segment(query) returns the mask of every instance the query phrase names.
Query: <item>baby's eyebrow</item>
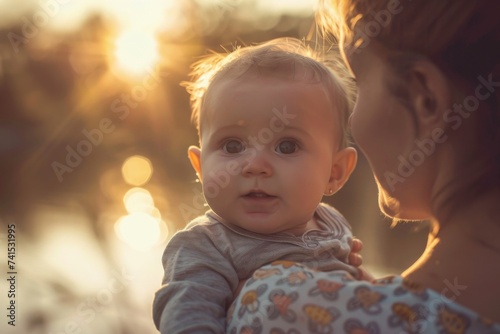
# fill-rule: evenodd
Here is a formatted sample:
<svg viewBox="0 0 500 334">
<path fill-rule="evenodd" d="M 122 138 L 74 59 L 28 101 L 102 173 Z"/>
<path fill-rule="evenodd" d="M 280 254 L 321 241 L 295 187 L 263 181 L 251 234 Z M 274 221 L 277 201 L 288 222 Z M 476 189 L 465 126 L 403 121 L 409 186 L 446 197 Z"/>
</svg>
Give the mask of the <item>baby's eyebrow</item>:
<svg viewBox="0 0 500 334">
<path fill-rule="evenodd" d="M 258 135 L 265 132 L 265 136 L 269 136 L 269 132 L 271 132 L 273 137 L 278 138 L 284 135 L 297 135 L 301 137 L 314 138 L 314 134 L 302 127 L 295 125 L 290 124 L 286 125 L 282 124 L 283 125 L 273 128 L 273 126 L 262 127 L 256 134 L 250 134 L 259 136 Z M 243 132 L 246 124 L 239 124 L 235 124 L 223 125 L 219 127 L 213 128 L 211 132 L 211 136 L 214 136 L 213 139 L 219 139 L 225 136 L 237 136 Z M 245 136 L 249 136 L 248 132 Z"/>
<path fill-rule="evenodd" d="M 222 126 L 217 129 L 219 130 L 231 130 L 235 128 L 240 129 L 244 127 L 244 123 L 242 122 L 237 122 L 239 123 L 235 123 L 227 125 Z"/>
<path fill-rule="evenodd" d="M 297 132 L 310 137 L 313 135 L 308 131 L 307 131 L 301 127 L 296 126 L 292 125 L 285 125 L 283 130 L 279 132 L 288 131 Z"/>
<path fill-rule="evenodd" d="M 214 127 L 213 129 L 213 133 L 218 133 L 216 134 L 222 133 L 236 131 L 242 131 L 244 127 L 244 125 L 242 124 L 229 124 L 231 125 L 226 125 L 218 127 Z"/>
<path fill-rule="evenodd" d="M 204 128 L 201 132 L 201 136 L 205 138 L 205 140 L 209 139 L 211 143 L 213 141 L 218 141 L 224 138 L 229 136 L 233 136 L 237 137 L 244 132 L 244 126 L 237 124 L 227 124 L 229 125 L 215 126 L 211 125 Z"/>
</svg>

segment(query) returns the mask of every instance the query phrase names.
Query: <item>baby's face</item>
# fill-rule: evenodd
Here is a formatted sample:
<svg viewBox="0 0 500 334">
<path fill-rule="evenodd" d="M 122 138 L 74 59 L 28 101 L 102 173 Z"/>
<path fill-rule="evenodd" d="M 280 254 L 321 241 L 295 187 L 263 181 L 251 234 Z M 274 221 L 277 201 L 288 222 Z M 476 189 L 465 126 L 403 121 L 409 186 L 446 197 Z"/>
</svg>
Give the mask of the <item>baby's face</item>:
<svg viewBox="0 0 500 334">
<path fill-rule="evenodd" d="M 283 232 L 288 232 L 299 235 L 305 231 L 322 196 L 327 192 L 332 170 L 332 164 L 338 143 L 337 120 L 325 88 L 320 84 L 311 84 L 267 78 L 253 78 L 239 81 L 225 81 L 218 83 L 211 92 L 210 100 L 201 118 L 201 170 L 204 193 L 209 206 L 227 222 L 251 231 L 264 234 Z"/>
</svg>

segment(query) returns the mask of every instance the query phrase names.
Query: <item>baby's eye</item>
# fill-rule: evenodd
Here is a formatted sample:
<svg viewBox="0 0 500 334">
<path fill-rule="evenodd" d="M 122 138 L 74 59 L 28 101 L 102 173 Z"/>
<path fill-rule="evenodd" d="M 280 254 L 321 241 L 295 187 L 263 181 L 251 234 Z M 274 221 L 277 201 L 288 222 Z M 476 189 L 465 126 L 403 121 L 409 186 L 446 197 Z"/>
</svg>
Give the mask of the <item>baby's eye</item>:
<svg viewBox="0 0 500 334">
<path fill-rule="evenodd" d="M 283 154 L 291 154 L 296 152 L 298 148 L 298 146 L 296 142 L 289 140 L 285 140 L 281 142 L 280 142 L 276 148 L 276 152 Z"/>
<path fill-rule="evenodd" d="M 223 150 L 227 153 L 234 154 L 242 152 L 245 148 L 242 142 L 237 140 L 229 140 L 223 144 Z"/>
</svg>

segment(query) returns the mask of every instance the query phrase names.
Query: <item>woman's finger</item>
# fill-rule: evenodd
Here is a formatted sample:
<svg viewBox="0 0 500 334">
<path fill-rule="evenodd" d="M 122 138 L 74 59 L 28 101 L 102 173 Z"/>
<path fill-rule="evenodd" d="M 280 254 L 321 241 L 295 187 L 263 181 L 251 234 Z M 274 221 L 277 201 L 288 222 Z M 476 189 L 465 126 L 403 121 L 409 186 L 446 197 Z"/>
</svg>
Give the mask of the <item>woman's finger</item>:
<svg viewBox="0 0 500 334">
<path fill-rule="evenodd" d="M 363 248 L 363 244 L 361 240 L 356 238 L 353 238 L 351 247 L 351 251 L 352 253 L 356 253 L 360 252 Z"/>
<path fill-rule="evenodd" d="M 349 254 L 349 264 L 353 265 L 354 266 L 358 267 L 362 265 L 363 260 L 361 255 L 357 253 L 353 253 L 353 252 Z"/>
</svg>

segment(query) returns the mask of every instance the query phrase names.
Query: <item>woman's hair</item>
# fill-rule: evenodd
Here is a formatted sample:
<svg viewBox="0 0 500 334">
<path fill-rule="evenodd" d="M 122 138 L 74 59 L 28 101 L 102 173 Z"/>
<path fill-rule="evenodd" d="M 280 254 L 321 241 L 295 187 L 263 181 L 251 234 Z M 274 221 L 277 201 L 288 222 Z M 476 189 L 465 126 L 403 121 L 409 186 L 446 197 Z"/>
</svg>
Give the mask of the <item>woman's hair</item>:
<svg viewBox="0 0 500 334">
<path fill-rule="evenodd" d="M 491 155 L 493 163 L 488 172 L 481 176 L 467 175 L 471 188 L 499 186 L 500 182 L 500 28 L 499 20 L 500 1 L 496 0 L 320 0 L 321 4 L 317 16 L 320 26 L 326 35 L 335 38 L 347 58 L 362 51 L 372 43 L 376 43 L 377 47 L 382 47 L 394 72 L 403 78 L 414 62 L 420 59 L 428 59 L 437 65 L 465 96 L 469 95 L 478 97 L 477 86 L 485 81 L 493 82 L 488 87 L 490 95 L 484 101 L 488 107 L 480 109 L 477 133 L 482 137 L 477 140 L 483 145 L 478 145 L 478 149 L 487 149 L 487 155 Z"/>
<path fill-rule="evenodd" d="M 465 79 L 474 80 L 481 74 L 499 72 L 500 62 L 500 26 L 498 19 L 500 11 L 500 0 L 443 0 L 437 1 L 423 0 L 322 0 L 323 5 L 318 13 L 319 20 L 326 30 L 334 33 L 340 40 L 340 44 L 346 49 L 353 51 L 366 47 L 373 39 L 390 51 L 424 55 L 443 67 L 460 75 Z"/>
<path fill-rule="evenodd" d="M 355 86 L 342 60 L 332 52 L 323 51 L 318 48 L 314 49 L 308 46 L 302 41 L 292 38 L 279 38 L 254 46 L 240 47 L 231 52 L 225 53 L 212 53 L 194 64 L 191 74 L 192 81 L 183 83 L 190 95 L 192 111 L 192 120 L 195 124 L 200 135 L 202 124 L 201 120 L 205 109 L 209 103 L 212 89 L 219 82 L 225 80 L 244 80 L 249 76 L 270 77 L 285 80 L 315 84 L 322 84 L 328 93 L 332 108 L 332 112 L 336 113 L 339 124 L 335 126 L 340 132 L 340 147 L 342 148 L 348 145 L 348 137 L 347 124 L 355 99 Z"/>
</svg>

